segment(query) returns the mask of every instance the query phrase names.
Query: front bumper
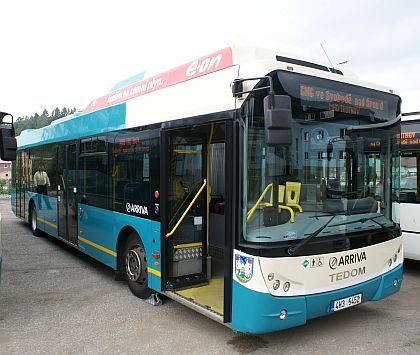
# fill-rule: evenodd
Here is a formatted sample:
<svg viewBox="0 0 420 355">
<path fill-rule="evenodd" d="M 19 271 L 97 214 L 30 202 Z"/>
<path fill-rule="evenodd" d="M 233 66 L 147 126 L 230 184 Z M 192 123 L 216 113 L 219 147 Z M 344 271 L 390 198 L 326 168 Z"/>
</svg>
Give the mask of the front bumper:
<svg viewBox="0 0 420 355">
<path fill-rule="evenodd" d="M 305 324 L 308 319 L 324 316 L 330 314 L 330 303 L 335 300 L 362 293 L 362 302 L 373 301 L 379 300 L 399 291 L 400 289 L 403 277 L 403 265 L 401 264 L 394 269 L 380 276 L 365 282 L 349 287 L 333 291 L 310 295 L 303 296 L 281 297 L 275 297 L 268 293 L 263 293 L 254 291 L 247 288 L 234 280 L 233 285 L 232 316 L 232 329 L 239 332 L 259 334 L 277 331 Z M 283 309 L 287 310 L 287 317 L 283 320 L 280 319 L 280 311 Z M 394 286 L 394 280 L 398 280 L 397 286 Z"/>
</svg>

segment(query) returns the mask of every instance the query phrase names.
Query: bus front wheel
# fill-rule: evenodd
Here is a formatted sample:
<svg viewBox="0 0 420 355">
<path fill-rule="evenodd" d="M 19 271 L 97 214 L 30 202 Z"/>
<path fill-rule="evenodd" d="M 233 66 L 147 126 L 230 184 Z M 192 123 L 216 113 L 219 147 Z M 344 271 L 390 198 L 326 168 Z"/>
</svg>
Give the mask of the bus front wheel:
<svg viewBox="0 0 420 355">
<path fill-rule="evenodd" d="M 29 220 L 29 224 L 33 235 L 38 237 L 40 233 L 37 225 L 37 212 L 34 204 L 33 203 L 30 205 Z"/>
<path fill-rule="evenodd" d="M 142 299 L 147 299 L 152 294 L 152 290 L 148 286 L 148 281 L 147 262 L 146 253 L 142 241 L 137 233 L 133 232 L 128 237 L 126 243 L 124 256 L 126 280 L 131 291 L 134 295 Z"/>
</svg>

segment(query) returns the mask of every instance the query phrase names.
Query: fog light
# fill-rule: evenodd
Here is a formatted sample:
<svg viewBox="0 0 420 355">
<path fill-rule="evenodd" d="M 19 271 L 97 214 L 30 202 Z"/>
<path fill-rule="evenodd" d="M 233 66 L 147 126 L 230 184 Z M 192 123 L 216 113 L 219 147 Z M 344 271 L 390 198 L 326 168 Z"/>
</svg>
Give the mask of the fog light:
<svg viewBox="0 0 420 355">
<path fill-rule="evenodd" d="M 398 286 L 398 279 L 394 279 L 393 286 L 396 287 Z"/>
<path fill-rule="evenodd" d="M 270 273 L 268 276 L 268 281 L 272 281 L 274 278 L 274 273 Z"/>
<path fill-rule="evenodd" d="M 279 320 L 283 320 L 286 319 L 287 315 L 287 311 L 286 309 L 282 309 L 280 312 L 279 318 L 281 319 Z"/>
<path fill-rule="evenodd" d="M 388 266 L 391 266 L 392 264 L 392 259 L 389 259 L 388 262 Z"/>
<path fill-rule="evenodd" d="M 397 254 L 395 254 L 393 258 L 393 261 L 396 262 L 397 258 Z"/>
<path fill-rule="evenodd" d="M 285 282 L 283 286 L 283 288 L 284 292 L 288 292 L 290 288 L 290 282 Z"/>
<path fill-rule="evenodd" d="M 273 289 L 276 290 L 280 287 L 280 282 L 279 280 L 275 280 L 273 284 Z"/>
</svg>

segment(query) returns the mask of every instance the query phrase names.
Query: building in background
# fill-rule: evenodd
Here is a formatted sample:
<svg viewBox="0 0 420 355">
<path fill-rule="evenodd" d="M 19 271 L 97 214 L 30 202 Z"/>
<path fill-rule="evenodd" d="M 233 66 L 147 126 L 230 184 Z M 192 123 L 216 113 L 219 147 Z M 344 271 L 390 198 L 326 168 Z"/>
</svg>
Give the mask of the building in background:
<svg viewBox="0 0 420 355">
<path fill-rule="evenodd" d="M 11 162 L 7 161 L 0 160 L 0 180 L 7 179 L 5 180 L 10 180 L 11 176 Z"/>
</svg>

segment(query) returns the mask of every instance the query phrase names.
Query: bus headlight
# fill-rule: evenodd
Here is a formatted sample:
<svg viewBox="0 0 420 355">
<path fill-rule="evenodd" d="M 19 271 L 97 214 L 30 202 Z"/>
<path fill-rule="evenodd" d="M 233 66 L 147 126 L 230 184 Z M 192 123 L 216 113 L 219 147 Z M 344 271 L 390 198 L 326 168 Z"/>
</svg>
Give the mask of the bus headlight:
<svg viewBox="0 0 420 355">
<path fill-rule="evenodd" d="M 275 280 L 273 284 L 273 289 L 276 290 L 280 287 L 280 282 L 279 280 Z"/>
<path fill-rule="evenodd" d="M 284 292 L 288 292 L 290 289 L 290 282 L 286 282 L 283 284 L 283 288 Z"/>
<path fill-rule="evenodd" d="M 268 273 L 268 281 L 272 281 L 274 278 L 274 273 L 270 273 L 269 275 Z"/>
</svg>

